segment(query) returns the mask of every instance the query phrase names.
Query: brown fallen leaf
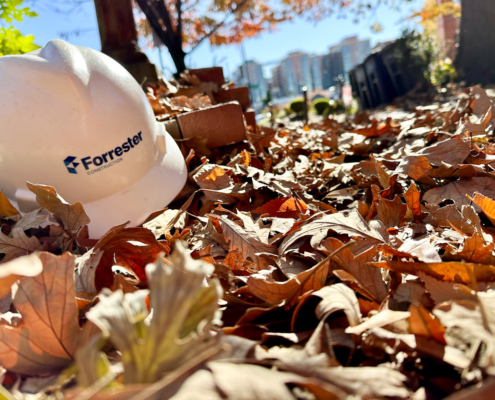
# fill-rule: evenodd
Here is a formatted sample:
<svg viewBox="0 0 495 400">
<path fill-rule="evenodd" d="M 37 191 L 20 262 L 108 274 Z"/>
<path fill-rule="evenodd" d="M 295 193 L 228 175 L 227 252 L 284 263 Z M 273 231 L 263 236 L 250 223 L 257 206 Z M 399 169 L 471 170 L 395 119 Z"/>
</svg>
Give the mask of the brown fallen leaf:
<svg viewBox="0 0 495 400">
<path fill-rule="evenodd" d="M 414 222 L 420 222 L 422 214 L 421 213 L 421 206 L 420 199 L 421 195 L 414 182 L 413 181 L 411 185 L 408 189 L 404 194 L 404 197 L 409 208 L 412 212 L 414 217 Z"/>
<path fill-rule="evenodd" d="M 246 283 L 251 293 L 262 300 L 271 305 L 276 304 L 284 304 L 287 308 L 297 303 L 300 296 L 309 291 L 321 289 L 324 285 L 328 276 L 329 262 L 329 258 L 327 258 L 306 271 L 300 273 L 284 282 L 278 282 L 267 279 L 266 275 L 256 274 L 249 276 Z"/>
<path fill-rule="evenodd" d="M 34 236 L 30 237 L 27 236 L 22 228 L 13 228 L 11 233 L 12 237 L 6 235 L 0 231 L 0 253 L 6 254 L 5 255 L 1 262 L 6 262 L 20 256 L 26 255 L 42 248 L 42 246 L 38 239 Z"/>
<path fill-rule="evenodd" d="M 415 180 L 419 180 L 424 177 L 428 175 L 433 168 L 426 157 L 418 156 L 406 156 L 402 158 L 402 159 L 398 167 L 395 169 L 394 174 L 403 174 L 407 175 Z"/>
<path fill-rule="evenodd" d="M 42 270 L 43 266 L 38 254 L 34 253 L 33 254 L 17 258 L 6 263 L 0 265 L 0 298 L 2 298 L 11 292 L 11 286 L 18 280 L 24 277 L 32 277 L 38 275 Z"/>
<path fill-rule="evenodd" d="M 332 257 L 341 267 L 352 275 L 370 295 L 380 303 L 383 301 L 388 294 L 388 290 L 382 278 L 381 271 L 367 264 L 376 260 L 378 255 L 378 250 L 373 248 L 355 257 L 350 248 L 344 248 Z M 322 242 L 321 249 L 327 254 L 332 253 L 343 246 L 343 243 L 336 239 L 332 238 L 328 238 Z"/>
<path fill-rule="evenodd" d="M 475 191 L 489 197 L 495 198 L 495 180 L 487 177 L 475 177 L 468 179 L 463 179 L 453 182 L 441 187 L 432 189 L 426 192 L 423 196 L 423 201 L 433 204 L 439 204 L 446 200 L 450 200 L 454 201 L 459 209 L 460 209 L 462 205 L 469 205 L 470 201 L 467 196 L 474 196 Z"/>
<path fill-rule="evenodd" d="M 277 252 L 275 247 L 262 242 L 256 233 L 243 228 L 227 218 L 220 217 L 218 220 L 223 231 L 223 235 L 231 250 L 239 250 L 243 255 L 246 260 L 250 260 L 256 265 L 258 269 L 263 269 L 264 265 L 257 254 L 262 253 L 268 253 L 273 254 Z"/>
<path fill-rule="evenodd" d="M 409 308 L 410 315 L 409 320 L 410 332 L 416 335 L 430 337 L 439 342 L 443 344 L 446 344 L 444 336 L 445 329 L 435 317 L 424 307 L 420 305 L 411 305 Z"/>
<path fill-rule="evenodd" d="M 281 244 L 279 248 L 279 254 L 282 255 L 300 239 L 304 237 L 311 237 L 310 242 L 313 248 L 318 248 L 322 240 L 328 236 L 328 231 L 332 230 L 340 234 L 346 234 L 352 237 L 361 237 L 367 240 L 370 245 L 375 244 L 386 243 L 387 239 L 386 231 L 382 223 L 378 221 L 371 221 L 369 225 L 361 216 L 357 210 L 353 210 L 347 214 L 341 212 L 323 216 L 322 218 L 312 220 L 302 226 L 297 230 L 287 236 Z"/>
<path fill-rule="evenodd" d="M 492 254 L 495 247 L 495 243 L 489 243 L 485 244 L 484 240 L 478 232 L 476 232 L 471 236 L 466 238 L 463 247 L 457 251 L 453 251 L 451 247 L 447 247 L 444 259 L 455 261 L 465 261 L 484 264 L 495 265 L 495 258 Z"/>
<path fill-rule="evenodd" d="M 395 196 L 393 200 L 389 200 L 382 198 L 378 201 L 376 208 L 379 220 L 384 224 L 386 228 L 395 227 L 400 227 L 406 215 L 407 211 L 407 205 L 400 200 L 399 196 Z"/>
<path fill-rule="evenodd" d="M 443 281 L 463 283 L 469 285 L 474 284 L 473 279 L 479 282 L 495 282 L 495 266 L 482 264 L 457 262 L 429 263 L 394 261 L 388 261 L 369 264 L 377 268 L 384 268 L 389 270 L 418 276 L 421 271 L 432 277 Z"/>
<path fill-rule="evenodd" d="M 357 298 L 353 290 L 341 283 L 340 283 L 329 286 L 326 286 L 319 290 L 312 293 L 312 296 L 320 297 L 322 300 L 318 305 L 316 309 L 316 315 L 320 320 L 333 313 L 339 311 L 343 311 L 346 315 L 350 326 L 355 326 L 359 324 L 361 320 L 361 315 Z"/>
<path fill-rule="evenodd" d="M 259 215 L 268 214 L 272 217 L 287 218 L 299 218 L 301 213 L 304 214 L 308 208 L 305 202 L 301 200 L 292 198 L 281 197 L 270 201 L 262 206 L 252 210 L 252 213 L 261 214 Z"/>
<path fill-rule="evenodd" d="M 52 373 L 65 367 L 73 362 L 75 353 L 85 336 L 79 325 L 79 311 L 76 302 L 74 280 L 75 256 L 68 253 L 58 256 L 43 252 L 31 257 L 38 257 L 43 265 L 43 270 L 39 275 L 21 280 L 13 295 L 13 302 L 19 314 L 8 313 L 1 315 L 0 332 L 0 364 L 9 370 L 24 374 L 35 374 Z"/>
<path fill-rule="evenodd" d="M 40 206 L 46 209 L 58 219 L 63 227 L 69 232 L 76 232 L 81 228 L 90 223 L 90 219 L 86 213 L 81 202 L 77 202 L 73 204 L 67 203 L 57 192 L 53 187 L 44 185 L 34 184 L 27 182 L 27 186 L 36 196 L 36 200 Z"/>
</svg>

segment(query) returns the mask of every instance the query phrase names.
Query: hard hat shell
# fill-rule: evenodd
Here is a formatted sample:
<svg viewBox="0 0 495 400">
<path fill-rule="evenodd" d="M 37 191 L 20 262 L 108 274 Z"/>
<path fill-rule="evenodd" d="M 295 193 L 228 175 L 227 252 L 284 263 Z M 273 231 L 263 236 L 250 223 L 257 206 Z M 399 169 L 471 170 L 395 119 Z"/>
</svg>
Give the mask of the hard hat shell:
<svg viewBox="0 0 495 400">
<path fill-rule="evenodd" d="M 0 121 L 0 187 L 9 198 L 28 208 L 30 193 L 26 191 L 26 181 L 53 186 L 70 203 L 82 201 L 91 219 L 90 237 L 99 237 L 114 225 L 130 220 L 134 224 L 140 223 L 152 212 L 168 204 L 181 190 L 187 178 L 187 171 L 184 160 L 177 145 L 166 131 L 163 124 L 156 121 L 150 105 L 141 87 L 123 67 L 111 58 L 95 50 L 69 44 L 61 40 L 52 40 L 42 49 L 23 55 L 0 57 Z"/>
</svg>

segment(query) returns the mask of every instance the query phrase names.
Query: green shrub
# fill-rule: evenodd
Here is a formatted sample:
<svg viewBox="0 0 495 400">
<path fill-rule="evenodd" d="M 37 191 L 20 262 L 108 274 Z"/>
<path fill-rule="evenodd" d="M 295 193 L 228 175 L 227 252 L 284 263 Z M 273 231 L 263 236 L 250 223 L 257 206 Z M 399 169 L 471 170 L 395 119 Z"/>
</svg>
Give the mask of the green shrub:
<svg viewBox="0 0 495 400">
<path fill-rule="evenodd" d="M 296 113 L 302 113 L 304 109 L 304 100 L 302 99 L 296 99 L 292 101 L 289 106 L 292 111 Z"/>
<path fill-rule="evenodd" d="M 325 98 L 317 98 L 319 99 L 315 99 L 312 104 L 314 108 L 315 108 L 318 115 L 323 115 L 325 111 L 326 108 L 329 107 L 329 100 Z"/>
</svg>

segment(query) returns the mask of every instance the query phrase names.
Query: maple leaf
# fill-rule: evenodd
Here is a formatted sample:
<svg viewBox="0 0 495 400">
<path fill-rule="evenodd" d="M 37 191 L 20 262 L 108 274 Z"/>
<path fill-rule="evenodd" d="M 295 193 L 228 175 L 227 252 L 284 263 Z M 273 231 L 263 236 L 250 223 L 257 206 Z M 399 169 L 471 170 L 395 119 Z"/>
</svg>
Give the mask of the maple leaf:
<svg viewBox="0 0 495 400">
<path fill-rule="evenodd" d="M 213 267 L 201 261 L 193 260 L 179 241 L 170 257 L 171 266 L 160 260 L 146 267 L 150 289 L 150 303 L 153 313 L 148 325 L 143 321 L 148 313 L 146 304 L 147 290 L 124 294 L 119 290 L 113 293 L 104 292 L 99 303 L 86 314 L 87 318 L 97 325 L 123 355 L 124 383 L 140 383 L 153 382 L 159 379 L 165 374 L 173 371 L 199 353 L 217 344 L 209 331 L 218 309 L 219 285 L 216 280 L 211 280 L 207 286 L 204 279 L 213 272 Z M 84 364 L 87 360 L 81 358 L 77 361 Z"/>
<path fill-rule="evenodd" d="M 74 281 L 75 256 L 68 253 L 58 256 L 43 252 L 29 257 L 38 257 L 43 265 L 43 270 L 39 275 L 25 278 L 18 283 L 13 295 L 13 303 L 20 314 L 6 313 L 1 316 L 0 331 L 0 364 L 9 370 L 24 374 L 34 374 L 51 373 L 67 366 L 73 362 L 77 348 L 92 332 L 89 326 L 82 330 L 79 325 L 79 311 L 76 303 Z"/>
<path fill-rule="evenodd" d="M 0 231 L 0 253 L 6 254 L 5 255 L 1 262 L 6 262 L 20 256 L 28 254 L 41 249 L 42 245 L 37 238 L 33 236 L 29 237 L 25 234 L 23 228 L 13 228 L 11 233 L 12 237 L 6 235 Z"/>
<path fill-rule="evenodd" d="M 56 217 L 61 223 L 65 230 L 69 232 L 76 232 L 81 228 L 90 223 L 90 219 L 86 213 L 82 204 L 79 202 L 72 204 L 67 203 L 57 192 L 53 187 L 44 185 L 34 184 L 27 182 L 27 186 L 36 196 L 36 200 L 40 206 L 46 209 Z"/>
</svg>

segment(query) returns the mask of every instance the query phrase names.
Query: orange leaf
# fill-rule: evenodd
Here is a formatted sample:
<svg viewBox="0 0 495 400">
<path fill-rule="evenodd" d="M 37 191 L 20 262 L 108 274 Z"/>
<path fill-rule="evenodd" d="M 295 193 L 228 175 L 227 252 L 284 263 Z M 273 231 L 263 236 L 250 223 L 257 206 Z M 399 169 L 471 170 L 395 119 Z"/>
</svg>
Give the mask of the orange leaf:
<svg viewBox="0 0 495 400">
<path fill-rule="evenodd" d="M 261 214 L 259 215 L 268 214 L 273 217 L 290 218 L 299 218 L 299 213 L 305 213 L 308 208 L 305 202 L 301 200 L 292 198 L 283 197 L 272 200 L 260 207 L 259 207 L 252 211 L 252 213 Z"/>
<path fill-rule="evenodd" d="M 473 199 L 468 194 L 467 196 L 468 198 L 481 208 L 481 209 L 493 224 L 495 225 L 495 201 L 479 193 L 476 193 Z"/>
<path fill-rule="evenodd" d="M 438 320 L 431 314 L 428 311 L 424 306 L 418 305 L 420 306 L 410 305 L 409 311 L 411 314 L 409 318 L 410 325 L 410 329 L 411 333 L 421 336 L 430 337 L 443 344 L 446 344 L 444 336 L 445 329 Z"/>
</svg>

